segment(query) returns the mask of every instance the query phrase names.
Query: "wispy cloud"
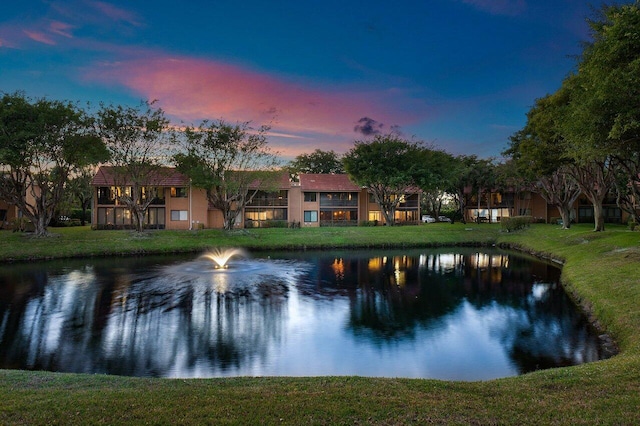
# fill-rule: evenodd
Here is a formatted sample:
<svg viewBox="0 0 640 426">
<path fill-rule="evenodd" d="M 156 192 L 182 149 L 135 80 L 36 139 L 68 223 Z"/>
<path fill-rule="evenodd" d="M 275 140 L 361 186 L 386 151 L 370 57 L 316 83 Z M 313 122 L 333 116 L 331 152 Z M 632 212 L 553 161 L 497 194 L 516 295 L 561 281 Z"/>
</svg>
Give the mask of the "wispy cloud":
<svg viewBox="0 0 640 426">
<path fill-rule="evenodd" d="M 496 15 L 519 15 L 525 12 L 527 5 L 525 0 L 462 0 L 463 3 L 471 5 L 486 12 Z"/>
<path fill-rule="evenodd" d="M 41 17 L 24 19 L 14 22 L 7 22 L 0 24 L 0 47 L 24 48 L 28 41 L 33 41 L 51 46 L 56 45 L 74 38 L 74 31 L 90 27 L 94 29 L 99 28 L 118 32 L 126 32 L 128 28 L 142 26 L 142 20 L 138 18 L 136 14 L 104 2 L 88 0 L 72 0 L 68 1 L 54 0 L 48 3 L 49 9 Z"/>
<path fill-rule="evenodd" d="M 72 30 L 76 27 L 75 26 L 64 22 L 56 21 L 52 21 L 49 25 L 49 31 L 54 34 L 64 37 L 69 38 L 73 38 Z"/>
<path fill-rule="evenodd" d="M 100 13 L 112 20 L 112 21 L 126 23 L 133 26 L 139 27 L 143 25 L 141 20 L 136 14 L 124 9 L 119 8 L 111 4 L 99 1 L 88 1 L 87 4 L 91 7 L 95 9 Z"/>
<path fill-rule="evenodd" d="M 57 45 L 56 41 L 48 34 L 38 31 L 24 30 L 24 34 L 30 39 L 37 42 L 49 45 Z"/>
<path fill-rule="evenodd" d="M 113 85 L 123 85 L 146 99 L 157 99 L 168 114 L 187 120 L 194 120 L 223 118 L 228 121 L 251 121 L 255 123 L 273 123 L 274 132 L 290 134 L 340 135 L 353 137 L 353 130 L 361 117 L 375 117 L 393 125 L 403 125 L 428 118 L 429 109 L 423 101 L 413 100 L 399 89 L 375 90 L 350 87 L 322 88 L 312 87 L 274 75 L 222 62 L 174 56 L 159 53 L 154 55 L 149 54 L 143 59 L 126 60 L 93 68 L 85 73 L 86 79 Z"/>
</svg>

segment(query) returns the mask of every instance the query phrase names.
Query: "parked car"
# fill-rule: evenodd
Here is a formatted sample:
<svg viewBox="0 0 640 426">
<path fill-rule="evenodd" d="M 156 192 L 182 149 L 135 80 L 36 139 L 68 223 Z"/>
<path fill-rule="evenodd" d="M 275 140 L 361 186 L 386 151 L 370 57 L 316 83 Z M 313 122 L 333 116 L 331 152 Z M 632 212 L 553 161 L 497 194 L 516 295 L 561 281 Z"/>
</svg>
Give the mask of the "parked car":
<svg viewBox="0 0 640 426">
<path fill-rule="evenodd" d="M 436 222 L 436 219 L 429 215 L 423 215 L 422 218 L 422 222 L 425 223 L 432 223 Z"/>
<path fill-rule="evenodd" d="M 451 222 L 451 219 L 446 216 L 438 216 L 438 221 L 441 222 Z"/>
</svg>

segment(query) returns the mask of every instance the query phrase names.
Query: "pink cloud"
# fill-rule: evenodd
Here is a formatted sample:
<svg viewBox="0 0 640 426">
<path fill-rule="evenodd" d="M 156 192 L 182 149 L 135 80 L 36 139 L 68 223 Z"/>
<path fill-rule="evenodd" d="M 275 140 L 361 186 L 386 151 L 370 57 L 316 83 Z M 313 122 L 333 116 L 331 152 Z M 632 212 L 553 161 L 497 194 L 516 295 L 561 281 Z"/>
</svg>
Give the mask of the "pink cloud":
<svg viewBox="0 0 640 426">
<path fill-rule="evenodd" d="M 49 31 L 54 34 L 69 38 L 73 38 L 71 30 L 75 27 L 64 22 L 56 21 L 52 21 L 49 25 Z"/>
<path fill-rule="evenodd" d="M 49 45 L 56 45 L 57 43 L 48 35 L 44 33 L 37 31 L 28 30 L 24 30 L 24 34 L 29 38 L 32 40 Z"/>
<path fill-rule="evenodd" d="M 88 3 L 94 8 L 97 9 L 99 13 L 113 21 L 124 22 L 130 24 L 134 26 L 141 26 L 140 20 L 138 19 L 137 15 L 131 12 L 124 9 L 118 8 L 111 4 L 100 1 L 93 1 Z"/>
<path fill-rule="evenodd" d="M 356 122 L 364 116 L 371 117 L 387 125 L 404 125 L 426 118 L 428 109 L 422 101 L 413 100 L 403 92 L 393 88 L 375 91 L 350 88 L 344 89 L 318 89 L 271 75 L 224 63 L 190 58 L 157 55 L 149 58 L 124 61 L 101 67 L 90 72 L 86 78 L 106 83 L 123 85 L 149 100 L 157 99 L 168 114 L 187 121 L 222 118 L 228 121 L 251 121 L 257 124 L 272 122 L 274 132 L 299 135 L 323 135 L 327 137 L 344 136 L 355 137 L 353 129 Z"/>
</svg>

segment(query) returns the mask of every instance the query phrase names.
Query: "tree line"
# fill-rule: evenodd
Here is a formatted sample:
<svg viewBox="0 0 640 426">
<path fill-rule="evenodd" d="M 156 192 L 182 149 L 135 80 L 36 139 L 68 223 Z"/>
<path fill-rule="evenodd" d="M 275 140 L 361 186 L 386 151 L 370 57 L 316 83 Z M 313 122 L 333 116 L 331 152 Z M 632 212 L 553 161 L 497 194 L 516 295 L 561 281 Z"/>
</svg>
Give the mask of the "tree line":
<svg viewBox="0 0 640 426">
<path fill-rule="evenodd" d="M 432 195 L 433 209 L 437 216 L 444 195 L 451 192 L 461 200 L 463 191 L 472 178 L 486 189 L 495 184 L 486 180 L 486 171 L 491 162 L 471 156 L 457 157 L 418 142 L 404 139 L 397 134 L 377 135 L 373 140 L 355 141 L 353 149 L 341 157 L 332 151 L 320 151 L 300 155 L 283 168 L 276 153 L 268 145 L 268 126 L 251 127 L 249 123 L 230 124 L 223 121 L 204 120 L 197 125 L 173 126 L 162 109 L 149 102 L 143 102 L 136 106 L 102 105 L 93 113 L 71 102 L 31 99 L 19 92 L 0 97 L 0 198 L 16 206 L 33 225 L 37 236 L 47 236 L 47 227 L 57 213 L 65 195 L 73 194 L 85 211 L 89 206 L 92 193 L 90 181 L 98 165 L 106 165 L 115 190 L 114 197 L 129 210 L 136 230 L 143 231 L 147 209 L 157 196 L 155 182 L 161 182 L 167 166 L 173 166 L 189 178 L 193 187 L 204 189 L 209 203 L 222 212 L 225 230 L 233 228 L 245 206 L 252 200 L 258 190 L 276 190 L 283 172 L 288 172 L 293 179 L 298 173 L 348 173 L 356 184 L 368 188 L 379 204 L 386 223 L 392 226 L 395 210 L 405 194 L 412 188 L 418 188 Z"/>
<path fill-rule="evenodd" d="M 537 100 L 527 115 L 526 126 L 511 136 L 502 162 L 469 155 L 456 156 L 419 141 L 405 138 L 396 132 L 356 141 L 345 155 L 320 150 L 300 155 L 283 167 L 268 144 L 269 125 L 254 128 L 250 124 L 205 120 L 196 125 L 175 126 L 153 102 L 143 102 L 137 106 L 101 105 L 94 113 L 71 102 L 29 98 L 22 93 L 3 94 L 0 100 L 0 198 L 18 207 L 24 216 L 32 222 L 37 236 L 44 236 L 65 194 L 73 193 L 83 206 L 88 206 L 88 182 L 97 164 L 109 165 L 118 201 L 129 209 L 135 228 L 142 232 L 147 208 L 157 195 L 155 186 L 148 184 L 159 178 L 169 164 L 188 176 L 193 186 L 204 189 L 209 203 L 222 212 L 226 230 L 234 226 L 244 208 L 256 194 L 256 187 L 276 190 L 281 172 L 288 171 L 293 178 L 299 173 L 347 173 L 353 181 L 373 194 L 386 223 L 393 226 L 395 210 L 407 192 L 417 188 L 422 192 L 425 209 L 438 217 L 446 196 L 455 199 L 459 218 L 464 221 L 465 195 L 470 189 L 476 196 L 479 211 L 483 192 L 530 190 L 540 193 L 548 203 L 558 208 L 564 227 L 570 227 L 570 210 L 579 195 L 584 194 L 593 205 L 596 231 L 604 230 L 603 201 L 613 190 L 619 206 L 638 223 L 640 219 L 637 207 L 640 191 L 640 6 L 637 0 L 631 4 L 604 7 L 596 18 L 589 20 L 592 39 L 585 47 L 574 71 L 567 76 L 558 91 Z"/>
<path fill-rule="evenodd" d="M 526 126 L 510 138 L 510 145 L 504 152 L 513 162 L 519 175 L 528 182 L 551 204 L 557 206 L 566 227 L 570 224 L 569 212 L 571 207 L 580 194 L 584 194 L 593 206 L 596 232 L 604 230 L 603 200 L 613 192 L 619 207 L 628 214 L 636 224 L 640 221 L 638 206 L 640 199 L 640 3 L 636 1 L 630 4 L 604 7 L 595 18 L 589 20 L 592 41 L 586 44 L 574 70 L 565 78 L 557 91 L 538 99 L 528 113 Z"/>
</svg>

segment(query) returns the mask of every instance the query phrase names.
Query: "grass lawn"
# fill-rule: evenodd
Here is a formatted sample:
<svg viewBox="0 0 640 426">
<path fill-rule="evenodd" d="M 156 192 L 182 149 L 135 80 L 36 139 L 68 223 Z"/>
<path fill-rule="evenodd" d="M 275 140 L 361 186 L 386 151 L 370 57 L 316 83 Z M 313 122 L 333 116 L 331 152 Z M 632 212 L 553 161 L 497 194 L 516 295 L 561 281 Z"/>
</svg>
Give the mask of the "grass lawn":
<svg viewBox="0 0 640 426">
<path fill-rule="evenodd" d="M 97 256 L 111 254 L 200 251 L 217 246 L 240 246 L 255 250 L 350 247 L 451 245 L 462 244 L 503 244 L 552 256 L 565 262 L 562 278 L 566 288 L 617 341 L 621 354 L 608 360 L 571 367 L 541 371 L 517 377 L 480 382 L 456 382 L 429 380 L 346 377 L 193 379 L 150 379 L 0 370 L 0 424 L 123 424 L 127 423 L 174 424 L 414 424 L 437 423 L 460 424 L 640 424 L 640 234 L 621 226 L 609 226 L 606 232 L 592 233 L 590 225 L 580 225 L 564 231 L 553 225 L 535 225 L 521 232 L 503 234 L 496 225 L 429 224 L 419 226 L 363 228 L 266 229 L 227 233 L 215 230 L 193 231 L 157 231 L 137 236 L 128 231 L 92 231 L 87 228 L 52 229 L 54 237 L 39 240 L 20 234 L 0 230 L 0 261 L 5 262 L 54 257 Z"/>
</svg>

